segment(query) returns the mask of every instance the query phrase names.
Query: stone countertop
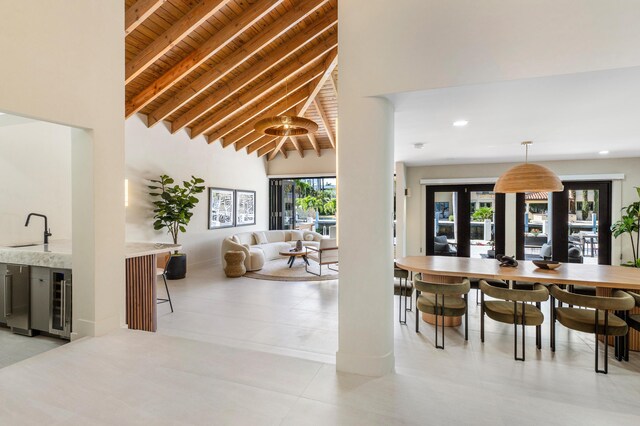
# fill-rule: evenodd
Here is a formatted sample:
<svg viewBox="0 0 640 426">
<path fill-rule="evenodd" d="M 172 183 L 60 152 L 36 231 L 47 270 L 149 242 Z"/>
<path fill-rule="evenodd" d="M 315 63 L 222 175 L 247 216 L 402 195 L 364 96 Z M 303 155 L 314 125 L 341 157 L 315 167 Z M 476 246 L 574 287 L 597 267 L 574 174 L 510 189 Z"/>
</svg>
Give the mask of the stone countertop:
<svg viewBox="0 0 640 426">
<path fill-rule="evenodd" d="M 125 245 L 125 258 L 131 258 L 155 254 L 177 251 L 183 247 L 179 244 L 157 243 L 143 242 L 127 242 Z"/>
<path fill-rule="evenodd" d="M 71 241 L 64 240 L 62 241 L 53 241 L 48 244 L 40 244 L 24 247 L 0 247 L 0 263 L 8 263 L 56 268 L 72 269 L 72 250 Z"/>
<path fill-rule="evenodd" d="M 23 247 L 4 247 L 0 246 L 0 263 L 7 263 L 68 269 L 72 269 L 72 245 L 70 240 L 63 240 L 61 241 L 53 241 L 48 244 L 39 244 Z M 125 257 L 130 258 L 180 250 L 183 246 L 173 244 L 142 242 L 127 242 L 125 245 Z"/>
</svg>

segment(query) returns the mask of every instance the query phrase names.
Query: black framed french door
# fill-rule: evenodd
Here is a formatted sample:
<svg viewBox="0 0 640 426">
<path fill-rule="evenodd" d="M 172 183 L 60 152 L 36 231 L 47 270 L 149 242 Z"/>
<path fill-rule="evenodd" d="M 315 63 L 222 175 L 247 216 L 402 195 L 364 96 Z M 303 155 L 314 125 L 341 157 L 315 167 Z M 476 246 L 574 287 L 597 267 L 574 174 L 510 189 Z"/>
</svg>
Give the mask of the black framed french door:
<svg viewBox="0 0 640 426">
<path fill-rule="evenodd" d="M 564 191 L 548 194 L 536 193 L 538 200 L 530 194 L 516 194 L 516 258 L 525 259 L 546 256 L 560 262 L 611 264 L 611 216 L 612 210 L 611 197 L 612 185 L 611 181 L 564 181 Z M 547 245 L 551 247 L 551 252 L 543 253 L 537 252 L 539 244 L 545 236 Z M 548 222 L 547 230 L 536 228 L 536 216 Z M 542 207 L 531 209 L 532 205 L 543 206 L 547 204 L 546 210 Z M 537 244 L 528 244 L 527 239 Z"/>
<path fill-rule="evenodd" d="M 270 211 L 269 230 L 286 230 L 295 228 L 295 203 L 296 199 L 295 188 L 295 181 L 291 179 L 270 179 Z"/>
<path fill-rule="evenodd" d="M 475 184 L 473 185 L 445 185 L 427 186 L 426 191 L 426 255 L 445 255 L 463 257 L 490 257 L 496 253 L 504 253 L 505 247 L 505 194 L 494 194 L 492 184 Z"/>
</svg>

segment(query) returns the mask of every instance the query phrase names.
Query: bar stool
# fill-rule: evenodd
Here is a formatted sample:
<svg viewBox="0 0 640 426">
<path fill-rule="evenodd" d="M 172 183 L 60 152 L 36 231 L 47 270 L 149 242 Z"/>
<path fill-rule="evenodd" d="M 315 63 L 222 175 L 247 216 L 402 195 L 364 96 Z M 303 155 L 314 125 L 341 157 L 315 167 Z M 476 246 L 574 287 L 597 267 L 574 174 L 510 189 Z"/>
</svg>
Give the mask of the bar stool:
<svg viewBox="0 0 640 426">
<path fill-rule="evenodd" d="M 172 314 L 174 311 L 171 298 L 170 293 L 168 288 L 166 275 L 168 266 L 171 259 L 171 255 L 170 252 L 165 263 L 164 268 L 156 268 L 157 276 L 161 276 L 163 280 L 167 295 L 167 298 L 157 298 L 157 304 L 169 302 Z"/>
</svg>

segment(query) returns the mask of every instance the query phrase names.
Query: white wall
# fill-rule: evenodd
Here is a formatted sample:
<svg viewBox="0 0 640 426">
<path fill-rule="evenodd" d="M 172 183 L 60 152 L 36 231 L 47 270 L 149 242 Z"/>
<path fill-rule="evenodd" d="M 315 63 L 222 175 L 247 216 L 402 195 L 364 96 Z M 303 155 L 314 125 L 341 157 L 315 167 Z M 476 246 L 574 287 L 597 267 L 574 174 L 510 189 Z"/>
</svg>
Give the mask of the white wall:
<svg viewBox="0 0 640 426">
<path fill-rule="evenodd" d="M 340 71 L 342 76 L 346 59 L 363 67 L 356 84 L 364 94 L 373 95 L 499 81 L 627 67 L 640 65 L 640 50 L 636 48 L 640 35 L 640 2 L 633 0 L 604 1 L 598 0 L 525 0 L 515 1 L 493 0 L 406 0 L 402 1 L 369 0 L 363 8 L 361 2 L 342 2 L 339 6 L 341 28 L 340 41 Z M 344 54 L 344 42 L 352 36 L 357 45 L 347 59 Z"/>
<path fill-rule="evenodd" d="M 266 162 L 269 176 L 292 175 L 336 175 L 336 151 L 327 149 L 321 151 L 321 155 L 319 158 L 314 151 L 310 150 L 304 151 L 305 156 L 301 158 L 297 151 L 289 151 L 287 160 L 279 154 L 274 160 Z"/>
<path fill-rule="evenodd" d="M 69 127 L 42 122 L 30 122 L 28 123 L 0 127 L 0 180 L 3 188 L 0 200 L 0 245 L 21 244 L 37 242 L 42 244 L 44 227 L 42 218 L 33 218 L 28 227 L 24 226 L 28 213 L 33 212 L 44 214 L 48 217 L 48 223 L 53 234 L 50 240 L 71 239 L 71 133 Z"/>
<path fill-rule="evenodd" d="M 74 281 L 73 304 L 73 337 L 103 334 L 124 324 L 124 208 L 123 204 L 124 154 L 124 50 L 123 36 L 124 9 L 122 2 L 97 0 L 22 1 L 0 0 L 0 49 L 3 65 L 0 69 L 0 111 L 76 127 L 72 132 L 73 253 Z"/>
<path fill-rule="evenodd" d="M 474 178 L 491 177 L 497 177 L 516 163 L 499 163 L 493 164 L 407 167 L 407 184 L 412 195 L 407 200 L 407 255 L 418 255 L 424 253 L 426 217 L 426 209 L 425 186 L 420 184 L 420 179 Z M 630 158 L 626 159 L 615 159 L 539 162 L 560 175 L 609 174 L 621 173 L 625 175 L 625 179 L 621 181 L 614 181 L 612 199 L 612 223 L 619 219 L 621 207 L 637 200 L 637 194 L 634 187 L 640 186 L 640 158 Z M 514 253 L 515 247 L 515 197 L 508 194 L 507 201 L 507 253 Z M 624 238 L 614 239 L 612 246 L 612 261 L 615 265 L 622 254 L 624 260 L 630 260 L 630 245 Z"/>
<path fill-rule="evenodd" d="M 268 229 L 268 181 L 266 175 L 264 160 L 254 155 L 248 156 L 244 150 L 237 152 L 231 147 L 224 149 L 219 143 L 207 144 L 204 136 L 191 140 L 184 130 L 172 135 L 162 123 L 148 129 L 137 115 L 125 121 L 126 156 L 126 177 L 129 183 L 129 205 L 126 209 L 126 241 L 154 241 L 171 242 L 171 237 L 163 231 L 154 231 L 153 226 L 151 198 L 148 194 L 146 179 L 155 178 L 162 174 L 167 174 L 179 182 L 189 179 L 191 175 L 205 179 L 204 186 L 208 186 L 256 191 L 256 225 L 212 230 L 208 230 L 208 195 L 207 190 L 199 196 L 200 201 L 197 205 L 186 233 L 179 234 L 179 243 L 183 244 L 183 251 L 187 253 L 189 265 L 213 263 L 217 265 L 221 263 L 220 247 L 223 238 L 234 233 Z"/>
</svg>

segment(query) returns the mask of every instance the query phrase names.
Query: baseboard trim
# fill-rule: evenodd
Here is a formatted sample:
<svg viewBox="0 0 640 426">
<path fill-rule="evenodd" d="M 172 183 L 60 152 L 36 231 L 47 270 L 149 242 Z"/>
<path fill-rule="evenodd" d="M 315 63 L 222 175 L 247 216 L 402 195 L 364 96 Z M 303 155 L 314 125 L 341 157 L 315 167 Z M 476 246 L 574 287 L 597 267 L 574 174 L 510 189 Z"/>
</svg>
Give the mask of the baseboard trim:
<svg viewBox="0 0 640 426">
<path fill-rule="evenodd" d="M 339 350 L 336 354 L 336 371 L 341 372 L 373 377 L 381 377 L 395 372 L 395 359 L 393 351 L 381 356 L 376 356 L 361 354 L 346 353 Z"/>
</svg>

